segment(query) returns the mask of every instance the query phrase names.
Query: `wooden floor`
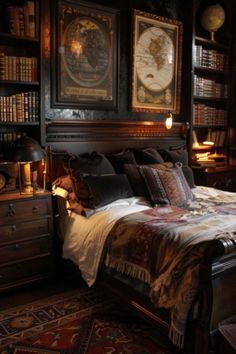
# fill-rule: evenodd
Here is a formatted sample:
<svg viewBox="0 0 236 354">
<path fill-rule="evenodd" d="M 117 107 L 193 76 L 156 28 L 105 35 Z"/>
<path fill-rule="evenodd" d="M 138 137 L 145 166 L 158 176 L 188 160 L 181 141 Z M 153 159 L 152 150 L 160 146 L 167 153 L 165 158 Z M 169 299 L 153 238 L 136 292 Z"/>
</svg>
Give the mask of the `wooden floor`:
<svg viewBox="0 0 236 354">
<path fill-rule="evenodd" d="M 62 276 L 56 275 L 53 279 L 46 280 L 36 284 L 32 284 L 17 290 L 8 291 L 8 292 L 0 294 L 0 311 L 4 310 L 20 305 L 26 304 L 30 302 L 34 301 L 50 296 L 54 295 L 60 292 L 76 289 L 86 285 L 85 283 L 78 274 L 69 275 L 63 274 Z"/>
</svg>

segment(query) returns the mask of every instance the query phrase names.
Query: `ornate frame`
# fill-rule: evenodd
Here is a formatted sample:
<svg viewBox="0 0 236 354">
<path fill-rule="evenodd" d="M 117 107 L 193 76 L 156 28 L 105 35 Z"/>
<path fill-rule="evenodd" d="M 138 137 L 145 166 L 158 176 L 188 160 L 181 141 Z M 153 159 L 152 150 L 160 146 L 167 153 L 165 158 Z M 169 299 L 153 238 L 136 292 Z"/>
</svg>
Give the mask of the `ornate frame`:
<svg viewBox="0 0 236 354">
<path fill-rule="evenodd" d="M 176 114 L 180 112 L 180 91 L 182 48 L 182 22 L 161 17 L 154 14 L 144 12 L 134 9 L 132 16 L 133 21 L 132 30 L 133 34 L 132 43 L 132 71 L 131 94 L 131 110 L 136 111 L 164 113 L 170 111 Z"/>
<path fill-rule="evenodd" d="M 118 105 L 119 51 L 118 10 L 79 0 L 57 0 L 56 5 L 56 9 L 52 13 L 52 35 L 51 39 L 52 47 L 52 59 L 51 63 L 52 75 L 52 107 L 57 108 L 72 108 L 102 110 L 117 109 Z"/>
</svg>

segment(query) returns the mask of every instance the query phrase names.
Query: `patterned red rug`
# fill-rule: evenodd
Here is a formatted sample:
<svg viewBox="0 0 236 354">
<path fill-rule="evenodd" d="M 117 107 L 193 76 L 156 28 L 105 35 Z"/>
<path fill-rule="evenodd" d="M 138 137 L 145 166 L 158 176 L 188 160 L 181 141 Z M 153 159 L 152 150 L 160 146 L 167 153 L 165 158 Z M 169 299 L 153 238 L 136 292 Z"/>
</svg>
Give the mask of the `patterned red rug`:
<svg viewBox="0 0 236 354">
<path fill-rule="evenodd" d="M 6 311 L 0 312 L 0 354 L 7 354 L 113 354 L 117 353 L 138 354 L 176 354 L 177 352 L 173 348 L 161 346 L 159 335 L 149 326 L 138 318 L 127 312 L 123 313 L 117 310 L 116 306 L 109 301 L 106 294 L 99 289 L 90 289 L 84 288 L 82 289 L 65 293 L 35 302 Z"/>
</svg>

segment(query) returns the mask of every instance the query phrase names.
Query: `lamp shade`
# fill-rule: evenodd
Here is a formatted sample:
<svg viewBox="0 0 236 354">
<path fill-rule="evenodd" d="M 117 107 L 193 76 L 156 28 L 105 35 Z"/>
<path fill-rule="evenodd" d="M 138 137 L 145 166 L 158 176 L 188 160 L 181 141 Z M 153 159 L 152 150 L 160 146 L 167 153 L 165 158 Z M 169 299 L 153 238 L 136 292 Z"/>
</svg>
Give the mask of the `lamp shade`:
<svg viewBox="0 0 236 354">
<path fill-rule="evenodd" d="M 14 144 L 13 159 L 17 162 L 24 162 L 39 161 L 45 158 L 44 151 L 35 139 L 25 136 L 21 138 L 16 140 Z"/>
</svg>

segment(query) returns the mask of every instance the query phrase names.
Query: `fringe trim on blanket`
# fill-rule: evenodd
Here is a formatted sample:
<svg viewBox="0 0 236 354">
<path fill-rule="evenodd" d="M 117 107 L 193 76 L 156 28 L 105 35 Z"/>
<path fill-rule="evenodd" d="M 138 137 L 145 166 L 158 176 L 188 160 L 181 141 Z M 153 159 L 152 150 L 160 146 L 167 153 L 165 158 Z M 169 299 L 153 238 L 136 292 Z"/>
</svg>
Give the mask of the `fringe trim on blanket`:
<svg viewBox="0 0 236 354">
<path fill-rule="evenodd" d="M 151 276 L 149 272 L 141 267 L 138 266 L 133 264 L 126 261 L 122 261 L 119 259 L 107 255 L 105 264 L 107 265 L 105 266 L 115 269 L 119 272 L 130 276 L 133 278 L 138 279 L 149 284 L 151 284 Z"/>
<path fill-rule="evenodd" d="M 184 334 L 179 332 L 175 327 L 174 329 L 172 323 L 169 330 L 169 338 L 173 344 L 182 349 L 184 348 Z"/>
</svg>

